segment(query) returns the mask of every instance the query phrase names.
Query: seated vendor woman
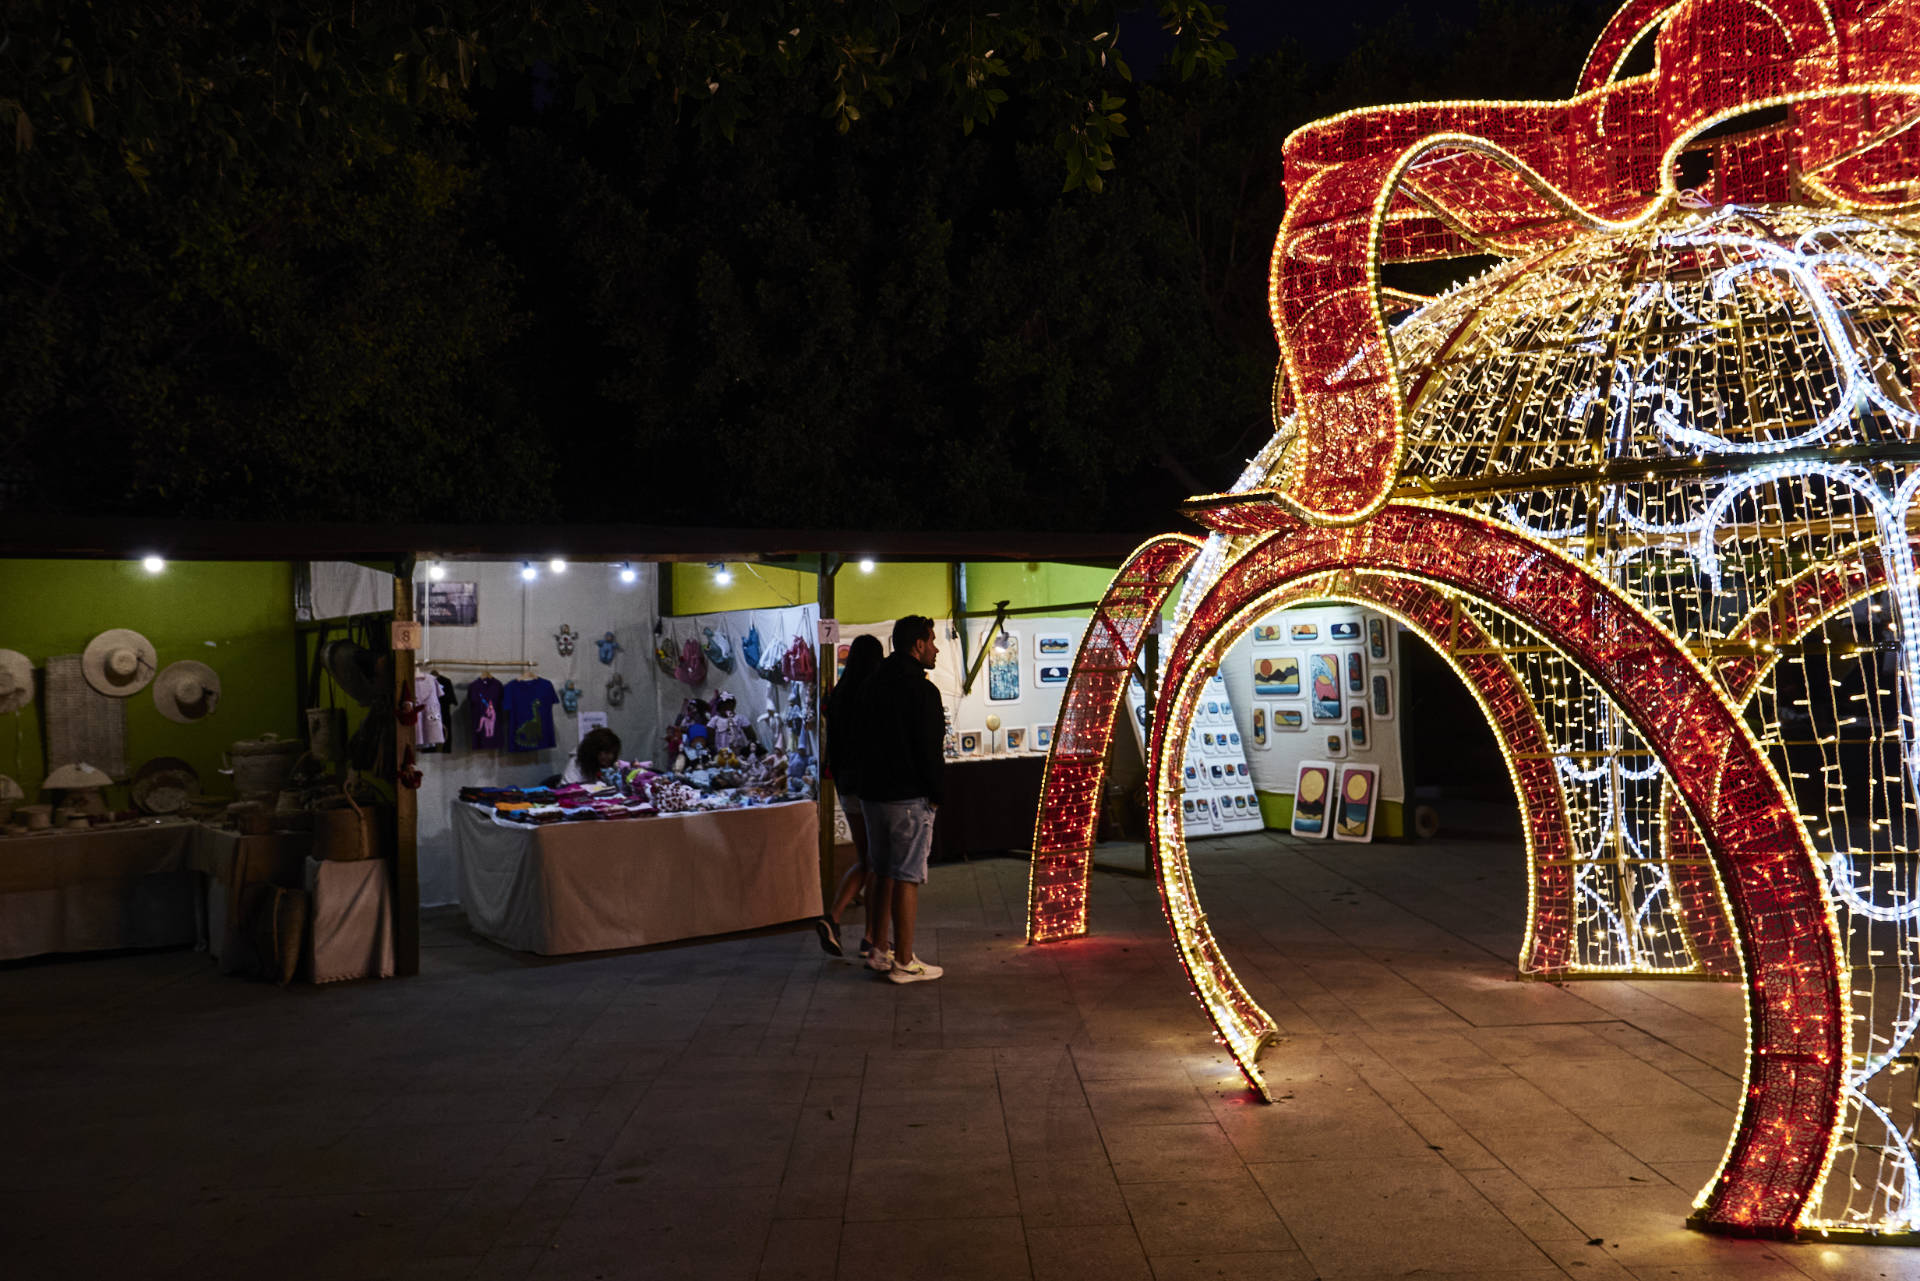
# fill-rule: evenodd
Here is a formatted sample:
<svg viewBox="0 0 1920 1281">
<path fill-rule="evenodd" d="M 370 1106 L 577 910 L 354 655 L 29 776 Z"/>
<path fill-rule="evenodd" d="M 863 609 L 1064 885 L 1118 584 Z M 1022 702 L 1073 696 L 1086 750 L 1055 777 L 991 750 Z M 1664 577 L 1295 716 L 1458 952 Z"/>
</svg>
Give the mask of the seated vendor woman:
<svg viewBox="0 0 1920 1281">
<path fill-rule="evenodd" d="M 622 740 L 606 727 L 597 727 L 583 737 L 575 754 L 570 760 L 561 777 L 561 785 L 595 782 L 600 779 L 603 770 L 615 764 L 619 758 Z"/>
</svg>

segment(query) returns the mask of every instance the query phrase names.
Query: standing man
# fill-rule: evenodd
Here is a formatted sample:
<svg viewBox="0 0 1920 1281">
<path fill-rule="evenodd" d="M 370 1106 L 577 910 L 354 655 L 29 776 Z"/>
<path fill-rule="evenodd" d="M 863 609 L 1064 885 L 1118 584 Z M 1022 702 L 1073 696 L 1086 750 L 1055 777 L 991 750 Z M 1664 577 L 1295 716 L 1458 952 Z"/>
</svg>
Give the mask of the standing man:
<svg viewBox="0 0 1920 1281">
<path fill-rule="evenodd" d="M 943 795 L 945 717 L 941 694 L 925 673 L 934 666 L 939 651 L 931 618 L 911 614 L 897 621 L 892 636 L 892 653 L 869 679 L 862 693 L 863 737 L 859 767 L 861 805 L 866 815 L 871 866 L 876 877 L 874 948 L 867 965 L 899 984 L 939 979 L 943 968 L 920 961 L 913 952 L 918 890 L 926 879 L 936 811 Z M 895 947 L 889 951 L 884 948 L 890 919 Z"/>
</svg>

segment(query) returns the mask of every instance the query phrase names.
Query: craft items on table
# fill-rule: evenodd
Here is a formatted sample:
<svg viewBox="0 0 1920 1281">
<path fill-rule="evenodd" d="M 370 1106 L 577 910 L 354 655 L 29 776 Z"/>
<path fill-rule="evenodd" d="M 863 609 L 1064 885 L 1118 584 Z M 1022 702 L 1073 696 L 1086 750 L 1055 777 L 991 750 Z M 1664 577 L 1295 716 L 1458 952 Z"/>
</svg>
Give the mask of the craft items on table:
<svg viewBox="0 0 1920 1281">
<path fill-rule="evenodd" d="M 106 818 L 110 812 L 104 798 L 103 789 L 113 781 L 109 775 L 84 762 L 61 765 L 48 775 L 42 785 L 43 792 L 56 791 L 63 795 L 55 809 L 53 822 L 57 826 L 87 827 L 94 818 Z"/>
<path fill-rule="evenodd" d="M 195 660 L 179 660 L 165 667 L 153 681 L 152 696 L 157 710 L 167 719 L 183 724 L 195 722 L 213 713 L 217 708 L 221 694 L 221 681 L 212 667 Z"/>
<path fill-rule="evenodd" d="M 31 661 L 23 654 L 12 649 L 0 649 L 0 715 L 19 711 L 32 701 L 34 693 Z"/>
<path fill-rule="evenodd" d="M 157 656 L 154 646 L 141 634 L 130 629 L 118 628 L 102 632 L 89 642 L 82 656 L 82 667 L 87 681 L 98 692 L 113 697 L 124 698 L 146 687 L 157 673 Z"/>
<path fill-rule="evenodd" d="M 130 786 L 131 798 L 134 807 L 150 815 L 175 814 L 186 808 L 191 798 L 199 789 L 198 774 L 191 764 L 177 757 L 156 757 L 144 763 L 135 773 Z"/>
</svg>

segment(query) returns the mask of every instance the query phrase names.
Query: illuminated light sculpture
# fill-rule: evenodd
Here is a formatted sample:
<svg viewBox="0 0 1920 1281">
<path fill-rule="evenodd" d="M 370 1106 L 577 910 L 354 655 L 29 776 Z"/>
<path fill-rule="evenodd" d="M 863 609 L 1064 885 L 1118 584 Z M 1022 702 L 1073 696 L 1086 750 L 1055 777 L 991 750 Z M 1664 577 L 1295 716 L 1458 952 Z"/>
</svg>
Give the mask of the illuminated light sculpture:
<svg viewBox="0 0 1920 1281">
<path fill-rule="evenodd" d="M 1288 207 L 1273 253 L 1270 302 L 1281 354 L 1273 438 L 1232 489 L 1188 504 L 1208 536 L 1156 538 L 1123 569 L 1091 623 L 1056 729 L 1036 833 L 1028 938 L 1041 943 L 1086 932 L 1087 881 L 1106 752 L 1145 630 L 1179 589 L 1149 746 L 1150 844 L 1168 927 L 1203 1008 L 1253 1088 L 1273 1023 L 1230 966 L 1208 924 L 1187 865 L 1180 807 L 1184 743 L 1203 682 L 1253 619 L 1295 602 L 1348 599 L 1393 615 L 1433 645 L 1468 682 L 1499 739 L 1525 818 L 1530 899 L 1522 974 L 1738 978 L 1746 991 L 1749 1039 L 1745 1088 L 1726 1155 L 1690 1220 L 1709 1231 L 1920 1242 L 1915 1083 L 1920 1013 L 1920 587 L 1912 539 L 1920 456 L 1920 0 L 1629 0 L 1602 33 L 1573 96 L 1562 102 L 1428 104 L 1354 111 L 1299 129 L 1286 143 Z M 1382 266 L 1489 254 L 1505 262 L 1434 299 L 1388 288 Z M 1626 76 L 1631 54 L 1650 42 L 1655 69 Z"/>
</svg>

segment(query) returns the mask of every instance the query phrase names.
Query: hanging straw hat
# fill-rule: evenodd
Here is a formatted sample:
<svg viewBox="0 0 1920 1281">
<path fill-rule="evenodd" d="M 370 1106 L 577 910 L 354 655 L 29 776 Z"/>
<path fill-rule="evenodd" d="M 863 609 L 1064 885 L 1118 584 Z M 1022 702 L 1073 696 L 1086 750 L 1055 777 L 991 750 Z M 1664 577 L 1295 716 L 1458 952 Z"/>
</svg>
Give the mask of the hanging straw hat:
<svg viewBox="0 0 1920 1281">
<path fill-rule="evenodd" d="M 152 680 L 157 669 L 157 655 L 154 647 L 144 636 L 130 629 L 118 628 L 102 632 L 89 643 L 82 656 L 82 668 L 87 682 L 100 693 L 114 697 L 126 697 L 144 688 Z"/>
<path fill-rule="evenodd" d="M 352 641 L 343 639 L 329 642 L 322 653 L 322 664 L 344 694 L 363 706 L 371 706 L 379 696 L 379 655 Z"/>
<path fill-rule="evenodd" d="M 178 723 L 191 723 L 211 714 L 217 707 L 221 692 L 220 678 L 211 667 L 195 660 L 181 660 L 168 665 L 154 682 L 153 695 L 156 706 L 163 716 Z"/>
<path fill-rule="evenodd" d="M 34 693 L 31 661 L 23 654 L 12 649 L 0 649 L 0 714 L 16 712 L 32 701 Z"/>
</svg>

